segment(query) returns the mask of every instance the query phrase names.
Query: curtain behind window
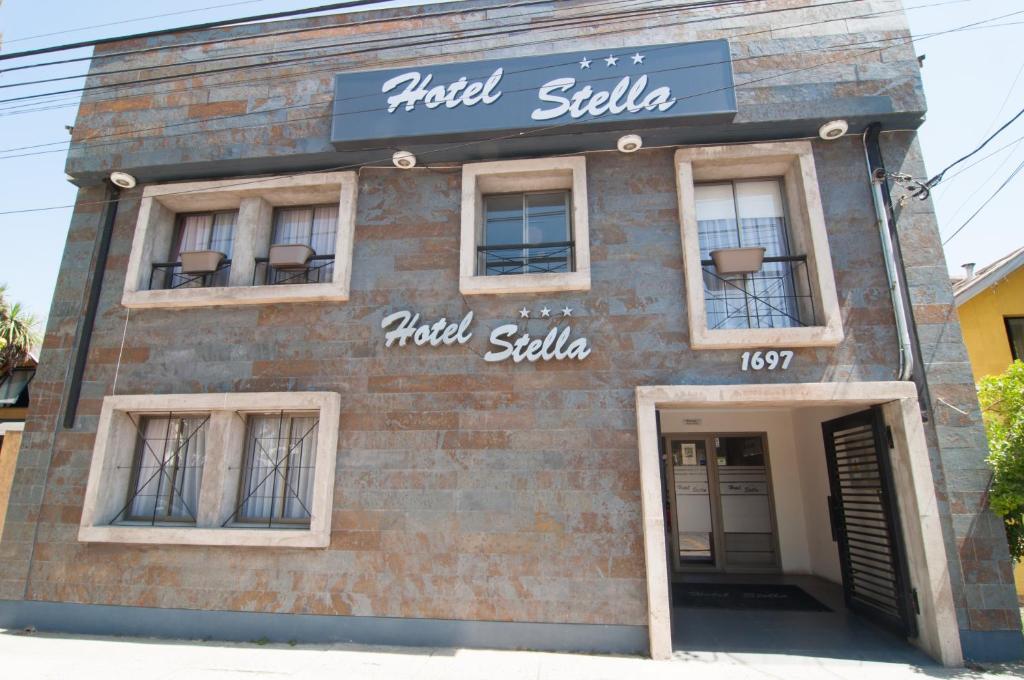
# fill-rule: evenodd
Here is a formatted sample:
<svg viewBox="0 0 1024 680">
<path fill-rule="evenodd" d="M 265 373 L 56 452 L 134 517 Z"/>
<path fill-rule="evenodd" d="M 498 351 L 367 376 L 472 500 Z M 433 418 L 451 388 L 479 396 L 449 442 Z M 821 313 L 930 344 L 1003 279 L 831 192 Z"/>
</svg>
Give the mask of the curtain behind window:
<svg viewBox="0 0 1024 680">
<path fill-rule="evenodd" d="M 203 466 L 205 459 L 206 435 L 208 419 L 205 415 L 173 418 L 148 417 L 141 420 L 140 449 L 136 462 L 134 486 L 128 514 L 133 519 L 148 519 L 158 521 L 171 519 L 195 521 Z"/>
<path fill-rule="evenodd" d="M 251 416 L 242 477 L 241 500 L 238 516 L 242 520 L 272 523 L 276 520 L 309 520 L 312 497 L 313 467 L 315 462 L 317 433 L 317 418 L 313 416 L 275 415 Z"/>
</svg>

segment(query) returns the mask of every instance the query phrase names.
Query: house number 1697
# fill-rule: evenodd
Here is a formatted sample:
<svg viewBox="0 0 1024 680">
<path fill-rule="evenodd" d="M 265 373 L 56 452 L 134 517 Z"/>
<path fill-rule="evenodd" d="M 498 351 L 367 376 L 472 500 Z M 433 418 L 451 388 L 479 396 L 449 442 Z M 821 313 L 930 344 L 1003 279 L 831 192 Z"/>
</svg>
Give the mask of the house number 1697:
<svg viewBox="0 0 1024 680">
<path fill-rule="evenodd" d="M 769 370 L 786 370 L 794 356 L 794 352 L 790 350 L 782 350 L 780 351 L 770 350 L 765 352 L 759 351 L 752 352 L 748 351 L 744 352 L 741 357 L 741 370 L 746 371 L 751 370 L 758 371 L 766 369 Z"/>
</svg>

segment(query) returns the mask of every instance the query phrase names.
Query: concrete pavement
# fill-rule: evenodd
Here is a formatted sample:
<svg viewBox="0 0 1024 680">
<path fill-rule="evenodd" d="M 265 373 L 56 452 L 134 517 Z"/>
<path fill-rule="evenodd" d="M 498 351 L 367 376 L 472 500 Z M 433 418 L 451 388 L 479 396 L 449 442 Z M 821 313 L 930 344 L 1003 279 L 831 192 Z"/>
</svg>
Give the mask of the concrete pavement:
<svg viewBox="0 0 1024 680">
<path fill-rule="evenodd" d="M 93 637 L 0 631 L 0 677 L 13 679 L 98 680 L 141 678 L 148 680 L 203 680 L 280 678 L 366 680 L 588 680 L 735 679 L 796 680 L 826 678 L 833 680 L 880 680 L 929 677 L 974 679 L 1024 676 L 1024 665 L 993 667 L 983 670 L 951 669 L 933 666 L 779 655 L 700 652 L 679 653 L 673 660 L 658 662 L 632 657 L 458 649 L 375 647 L 359 645 L 297 645 L 171 641 L 149 639 Z"/>
</svg>

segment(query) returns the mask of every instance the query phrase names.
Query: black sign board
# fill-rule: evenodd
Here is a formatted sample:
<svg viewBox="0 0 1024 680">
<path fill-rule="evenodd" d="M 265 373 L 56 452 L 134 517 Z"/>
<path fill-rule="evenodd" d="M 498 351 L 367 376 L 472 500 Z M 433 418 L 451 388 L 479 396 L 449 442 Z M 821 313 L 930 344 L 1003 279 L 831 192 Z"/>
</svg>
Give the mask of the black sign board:
<svg viewBox="0 0 1024 680">
<path fill-rule="evenodd" d="M 693 43 L 597 49 L 561 54 L 336 74 L 331 142 L 339 149 L 363 148 L 385 140 L 391 146 L 404 139 L 413 143 L 490 138 L 522 131 L 535 136 L 597 130 L 664 127 L 675 121 L 690 123 L 729 123 L 737 113 L 729 45 L 725 39 Z"/>
</svg>

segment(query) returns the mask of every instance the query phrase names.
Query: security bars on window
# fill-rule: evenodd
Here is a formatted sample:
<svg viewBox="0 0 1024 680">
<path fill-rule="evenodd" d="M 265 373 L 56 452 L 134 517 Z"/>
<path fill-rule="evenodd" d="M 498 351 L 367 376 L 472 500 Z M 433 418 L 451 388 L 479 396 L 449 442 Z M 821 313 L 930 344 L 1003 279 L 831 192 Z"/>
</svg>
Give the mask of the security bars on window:
<svg viewBox="0 0 1024 680">
<path fill-rule="evenodd" d="M 227 211 L 178 215 L 170 262 L 156 262 L 152 265 L 149 286 L 150 290 L 202 287 L 219 287 L 228 286 L 235 229 L 239 211 Z M 208 250 L 223 253 L 224 257 L 215 271 L 204 273 L 188 273 L 182 271 L 181 254 L 187 252 Z"/>
<path fill-rule="evenodd" d="M 269 527 L 280 526 L 308 526 L 311 518 L 310 506 L 313 492 L 313 479 L 319 418 L 314 415 L 280 413 L 272 415 L 249 415 L 239 492 L 239 500 L 232 515 L 224 522 L 224 526 L 236 522 L 241 523 L 264 524 Z"/>
<path fill-rule="evenodd" d="M 205 457 L 205 443 L 209 420 L 209 415 L 176 415 L 171 413 L 166 416 L 146 416 L 138 423 L 132 419 L 138 435 L 127 502 L 112 520 L 111 524 L 123 521 L 133 522 L 194 524 Z"/>
</svg>

